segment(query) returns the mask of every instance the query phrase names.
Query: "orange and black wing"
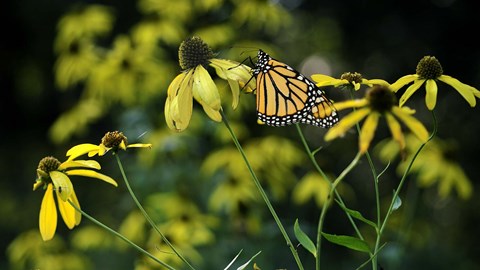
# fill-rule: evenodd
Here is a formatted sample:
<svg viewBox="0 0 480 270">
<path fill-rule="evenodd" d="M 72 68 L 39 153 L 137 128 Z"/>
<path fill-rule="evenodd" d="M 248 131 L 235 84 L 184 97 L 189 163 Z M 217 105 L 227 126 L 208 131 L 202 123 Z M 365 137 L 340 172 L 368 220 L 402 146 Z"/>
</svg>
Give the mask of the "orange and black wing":
<svg viewBox="0 0 480 270">
<path fill-rule="evenodd" d="M 268 125 L 275 126 L 283 126 L 298 123 L 302 123 L 309 124 L 326 128 L 333 126 L 338 120 L 338 115 L 331 101 L 326 97 L 324 92 L 311 81 L 303 75 L 289 66 L 272 58 L 260 49 L 258 55 L 258 60 L 253 71 L 254 76 L 256 76 L 257 86 L 256 92 L 257 110 L 258 119 Z"/>
</svg>

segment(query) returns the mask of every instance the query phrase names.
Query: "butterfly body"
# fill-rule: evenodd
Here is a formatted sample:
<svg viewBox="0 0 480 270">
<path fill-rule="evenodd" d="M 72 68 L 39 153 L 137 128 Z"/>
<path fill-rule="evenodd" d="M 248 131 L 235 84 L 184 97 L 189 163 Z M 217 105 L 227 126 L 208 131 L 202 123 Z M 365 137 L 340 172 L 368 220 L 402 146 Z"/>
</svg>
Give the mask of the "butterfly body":
<svg viewBox="0 0 480 270">
<path fill-rule="evenodd" d="M 284 126 L 299 123 L 308 124 L 327 128 L 332 126 L 338 122 L 338 115 L 331 101 L 325 96 L 325 92 L 318 87 L 309 79 L 288 65 L 270 57 L 268 54 L 261 50 L 258 51 L 258 60 L 253 70 L 253 74 L 256 78 L 257 84 L 256 92 L 257 116 L 260 121 L 271 126 Z"/>
</svg>

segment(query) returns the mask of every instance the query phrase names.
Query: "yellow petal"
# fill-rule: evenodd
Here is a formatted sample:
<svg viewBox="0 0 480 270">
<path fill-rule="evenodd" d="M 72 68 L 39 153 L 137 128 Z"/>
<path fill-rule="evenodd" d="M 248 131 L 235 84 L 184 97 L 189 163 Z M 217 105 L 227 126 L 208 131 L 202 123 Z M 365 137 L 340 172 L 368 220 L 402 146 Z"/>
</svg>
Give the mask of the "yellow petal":
<svg viewBox="0 0 480 270">
<path fill-rule="evenodd" d="M 371 112 L 370 108 L 362 108 L 358 110 L 351 113 L 346 116 L 334 126 L 327 131 L 324 138 L 327 142 L 339 136 L 343 136 L 346 132 L 348 130 L 354 125 L 361 120 Z"/>
<path fill-rule="evenodd" d="M 403 111 L 403 109 L 398 107 L 393 107 L 392 110 L 393 114 L 401 120 L 411 131 L 413 133 L 424 143 L 428 141 L 429 134 L 427 130 L 423 125 L 422 123 L 412 116 L 407 112 Z"/>
<path fill-rule="evenodd" d="M 401 88 L 407 84 L 408 84 L 419 78 L 420 77 L 416 74 L 412 74 L 414 75 L 407 75 L 400 78 L 389 87 L 393 90 L 392 91 L 396 92 Z"/>
<path fill-rule="evenodd" d="M 419 89 L 421 85 L 426 81 L 424 80 L 416 80 L 412 85 L 408 87 L 404 94 L 402 95 L 399 102 L 399 106 L 401 107 L 411 96 L 415 91 Z"/>
<path fill-rule="evenodd" d="M 110 177 L 100 173 L 91 170 L 87 170 L 79 169 L 77 170 L 70 170 L 66 172 L 69 175 L 85 176 L 86 177 L 96 178 L 102 180 L 115 186 L 119 186 L 118 185 L 115 180 L 114 180 Z"/>
<path fill-rule="evenodd" d="M 238 105 L 239 101 L 240 91 L 240 87 L 238 83 L 236 81 L 232 80 L 229 79 L 228 81 L 230 88 L 232 92 L 232 108 L 235 110 Z"/>
<path fill-rule="evenodd" d="M 172 117 L 171 112 L 171 103 L 172 103 L 170 98 L 167 98 L 165 103 L 164 110 L 165 119 L 167 124 L 168 128 L 172 130 L 176 130 L 175 123 L 175 122 Z"/>
<path fill-rule="evenodd" d="M 471 107 L 475 107 L 476 103 L 475 93 L 479 91 L 478 90 L 468 85 L 464 84 L 458 80 L 452 77 L 445 75 L 441 75 L 438 79 L 453 87 L 454 89 L 458 91 L 469 104 Z"/>
<path fill-rule="evenodd" d="M 73 186 L 69 178 L 65 173 L 57 171 L 52 171 L 49 173 L 56 190 L 60 195 L 58 196 L 62 199 L 60 200 L 66 201 L 71 194 L 73 190 Z"/>
<path fill-rule="evenodd" d="M 171 116 L 174 122 L 175 126 L 177 130 L 183 130 L 187 128 L 190 121 L 193 109 L 193 93 L 192 95 L 193 87 L 193 82 L 194 70 L 192 69 L 187 72 L 184 79 L 181 84 L 178 93 L 178 97 L 174 98 L 171 104 Z"/>
<path fill-rule="evenodd" d="M 372 141 L 378 122 L 378 120 L 380 116 L 380 114 L 376 112 L 372 112 L 366 119 L 362 127 L 361 132 L 359 138 L 359 145 L 360 151 L 361 153 L 365 153 L 368 149 L 371 141 Z"/>
<path fill-rule="evenodd" d="M 124 140 L 122 140 L 119 146 L 120 149 L 125 150 L 126 150 L 127 147 Z"/>
<path fill-rule="evenodd" d="M 350 100 L 339 102 L 334 104 L 335 109 L 338 111 L 349 108 L 357 108 L 362 107 L 368 105 L 368 100 L 366 99 L 358 99 L 354 100 Z"/>
<path fill-rule="evenodd" d="M 42 200 L 40 211 L 39 220 L 39 228 L 43 241 L 47 241 L 53 238 L 56 230 L 57 222 L 57 215 L 54 198 L 53 193 L 53 185 L 48 183 L 47 189 L 44 196 Z"/>
<path fill-rule="evenodd" d="M 211 108 L 218 111 L 221 106 L 221 102 L 219 93 L 217 88 L 213 80 L 207 70 L 201 65 L 200 65 L 195 68 L 193 76 L 193 85 L 192 90 L 194 98 L 200 103 Z"/>
<path fill-rule="evenodd" d="M 187 72 L 182 72 L 174 78 L 174 79 L 170 84 L 167 91 L 167 98 L 168 98 L 172 99 L 178 95 L 178 91 L 180 90 L 180 86 L 184 80 L 187 74 Z"/>
<path fill-rule="evenodd" d="M 98 149 L 98 145 L 91 144 L 87 143 L 83 144 L 77 145 L 68 150 L 66 156 L 70 157 L 68 159 L 68 160 L 72 160 L 79 156 L 86 154 L 90 152 L 97 151 Z"/>
<path fill-rule="evenodd" d="M 97 161 L 93 160 L 70 160 L 72 161 L 67 161 L 62 163 L 59 167 L 58 169 L 61 170 L 78 167 L 88 168 L 97 169 L 101 169 L 101 167 L 99 163 Z"/>
<path fill-rule="evenodd" d="M 75 193 L 76 192 L 73 192 L 69 199 L 78 209 L 81 209 L 79 202 Z M 82 216 L 81 212 L 80 212 L 76 210 L 75 213 L 75 225 L 79 225 L 81 221 L 81 216 Z"/>
<path fill-rule="evenodd" d="M 68 201 L 63 201 L 60 196 L 62 195 L 60 194 L 57 189 L 58 208 L 61 215 L 64 221 L 64 222 L 69 229 L 73 229 L 76 223 L 76 211 Z M 71 193 L 74 194 L 74 191 Z"/>
<path fill-rule="evenodd" d="M 104 156 L 111 148 L 104 146 L 106 145 L 100 144 L 99 146 L 98 155 L 100 156 Z"/>
<path fill-rule="evenodd" d="M 389 83 L 387 81 L 380 79 L 372 79 L 368 80 L 364 79 L 362 83 L 365 84 L 369 85 L 370 87 L 374 85 L 378 85 L 388 87 L 390 88 L 391 87 Z"/>
<path fill-rule="evenodd" d="M 217 122 L 221 122 L 222 121 L 222 117 L 220 111 L 214 110 L 211 108 L 207 106 L 203 105 L 203 108 L 205 112 L 209 117 L 211 119 Z"/>
<path fill-rule="evenodd" d="M 393 139 L 399 143 L 400 149 L 404 149 L 405 147 L 405 141 L 401 128 L 400 123 L 396 120 L 392 114 L 388 113 L 385 114 L 385 115 L 387 123 L 392 135 Z"/>
<path fill-rule="evenodd" d="M 321 87 L 322 86 L 334 85 L 337 83 L 343 81 L 327 75 L 321 74 L 313 74 L 312 76 L 311 74 L 311 79 L 315 82 L 317 86 Z"/>
<path fill-rule="evenodd" d="M 426 95 L 425 99 L 426 105 L 429 110 L 433 110 L 435 108 L 437 97 L 437 93 L 438 89 L 437 85 L 435 81 L 431 79 L 430 79 L 426 81 Z"/>
<path fill-rule="evenodd" d="M 129 148 L 147 148 L 151 149 L 152 148 L 152 144 L 147 144 L 137 143 L 135 144 L 130 144 L 126 147 Z"/>
<path fill-rule="evenodd" d="M 354 90 L 356 91 L 360 89 L 361 84 L 359 83 L 354 82 L 356 81 L 352 81 L 352 83 L 354 86 Z"/>
</svg>

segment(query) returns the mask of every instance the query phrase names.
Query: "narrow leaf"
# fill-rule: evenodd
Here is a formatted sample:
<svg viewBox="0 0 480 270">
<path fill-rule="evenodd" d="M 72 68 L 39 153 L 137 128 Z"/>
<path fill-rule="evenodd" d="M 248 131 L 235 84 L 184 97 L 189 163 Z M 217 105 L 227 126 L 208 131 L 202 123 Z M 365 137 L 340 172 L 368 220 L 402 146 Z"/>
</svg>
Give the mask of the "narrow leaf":
<svg viewBox="0 0 480 270">
<path fill-rule="evenodd" d="M 244 264 L 237 268 L 237 270 L 244 270 L 247 265 L 257 256 L 262 252 L 260 251 L 253 256 L 252 257 L 251 259 Z"/>
<path fill-rule="evenodd" d="M 392 211 L 394 211 L 401 207 L 402 203 L 402 201 L 400 197 L 398 195 L 397 198 L 396 196 L 392 207 Z M 395 195 L 395 190 L 394 193 Z"/>
<path fill-rule="evenodd" d="M 370 251 L 368 244 L 364 241 L 358 238 L 344 235 L 334 235 L 325 233 L 321 233 L 329 242 L 346 247 L 353 250 L 369 253 Z"/>
<path fill-rule="evenodd" d="M 303 230 L 301 230 L 298 220 L 297 218 L 294 225 L 294 232 L 297 239 L 302 246 L 311 253 L 312 253 L 315 258 L 316 256 L 316 248 L 312 240 L 307 236 Z"/>
<path fill-rule="evenodd" d="M 337 202 L 344 211 L 345 211 L 351 216 L 371 226 L 376 229 L 377 227 L 377 225 L 372 221 L 363 217 L 363 215 L 359 212 L 358 211 L 347 208 L 345 205 L 338 202 Z"/>
</svg>

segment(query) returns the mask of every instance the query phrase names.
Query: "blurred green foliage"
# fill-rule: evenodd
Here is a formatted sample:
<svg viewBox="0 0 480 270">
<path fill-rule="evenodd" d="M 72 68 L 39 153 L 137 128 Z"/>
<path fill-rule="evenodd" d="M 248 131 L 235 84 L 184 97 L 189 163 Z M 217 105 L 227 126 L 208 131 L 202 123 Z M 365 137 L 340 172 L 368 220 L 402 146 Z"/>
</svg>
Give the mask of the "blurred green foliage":
<svg viewBox="0 0 480 270">
<path fill-rule="evenodd" d="M 13 33 L 1 47 L 2 110 L 5 120 L 2 136 L 0 206 L 3 256 L 0 268 L 21 269 L 158 269 L 157 265 L 85 219 L 73 232 L 60 223 L 54 240 L 42 242 L 38 230 L 38 214 L 42 193 L 31 191 L 38 160 L 51 154 L 61 159 L 68 148 L 79 142 L 99 143 L 105 131 L 122 130 L 131 143 L 141 141 L 154 144 L 154 149 L 120 153 L 133 188 L 149 213 L 176 246 L 200 269 L 225 267 L 242 248 L 245 259 L 262 250 L 256 261 L 262 269 L 295 268 L 291 255 L 252 182 L 246 168 L 225 127 L 210 120 L 196 103 L 190 126 L 180 134 L 170 132 L 165 125 L 163 109 L 168 85 L 179 71 L 177 49 L 185 37 L 198 35 L 222 57 L 250 64 L 248 57 L 254 57 L 259 47 L 308 75 L 324 72 L 335 77 L 346 71 L 357 71 L 369 78 L 382 78 L 390 82 L 402 75 L 413 73 L 417 60 L 426 55 L 436 55 L 447 73 L 474 86 L 480 85 L 480 50 L 467 38 L 459 38 L 459 30 L 479 22 L 469 1 L 419 1 L 414 7 L 402 2 L 362 1 L 343 3 L 338 1 L 196 0 L 141 0 L 137 1 L 48 3 L 28 0 L 24 3 L 9 2 L 3 11 L 13 11 L 2 17 Z M 438 103 L 439 137 L 453 141 L 457 156 L 451 156 L 452 145 L 439 140 L 429 145 L 416 165 L 402 197 L 403 205 L 393 216 L 386 233 L 387 245 L 378 261 L 387 269 L 474 269 L 479 267 L 477 240 L 479 216 L 477 154 L 478 108 L 471 109 L 454 93 L 440 91 Z M 324 180 L 315 173 L 304 152 L 294 127 L 272 128 L 256 124 L 254 95 L 242 94 L 238 108 L 233 112 L 227 86 L 218 82 L 226 115 L 287 228 L 293 236 L 293 223 L 298 217 L 305 232 L 313 237 L 322 204 L 326 197 Z M 74 178 L 77 194 L 84 210 L 122 233 L 160 258 L 175 265 L 182 265 L 139 215 L 124 186 L 116 189 Z M 357 148 L 355 135 L 349 133 L 342 142 L 325 145 L 323 138 L 324 130 L 302 125 L 310 146 L 323 147 L 315 158 L 328 173 L 338 174 L 353 157 Z M 350 205 L 370 217 L 375 213 L 370 172 L 360 167 L 354 170 L 339 189 Z M 363 262 L 363 258 L 343 248 L 325 244 L 323 265 L 327 269 L 351 269 Z M 394 157 L 396 149 L 385 146 L 375 163 L 380 169 L 390 161 L 390 167 L 381 179 L 382 195 L 389 196 L 398 179 L 393 165 L 405 166 Z M 331 207 L 326 223 L 327 232 L 350 234 L 352 230 L 340 208 Z M 103 169 L 118 181 L 120 174 L 112 158 L 100 159 Z M 299 249 L 308 269 L 314 268 L 308 252 Z M 346 99 L 346 93 L 327 89 L 334 100 Z M 418 108 L 419 119 L 428 121 L 429 113 Z M 376 136 L 379 140 L 388 136 L 388 129 Z M 422 97 L 413 101 L 423 105 Z M 313 59 L 314 66 L 306 64 Z"/>
</svg>

